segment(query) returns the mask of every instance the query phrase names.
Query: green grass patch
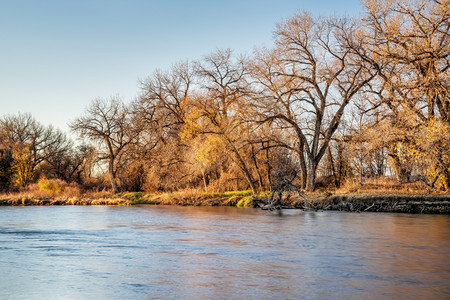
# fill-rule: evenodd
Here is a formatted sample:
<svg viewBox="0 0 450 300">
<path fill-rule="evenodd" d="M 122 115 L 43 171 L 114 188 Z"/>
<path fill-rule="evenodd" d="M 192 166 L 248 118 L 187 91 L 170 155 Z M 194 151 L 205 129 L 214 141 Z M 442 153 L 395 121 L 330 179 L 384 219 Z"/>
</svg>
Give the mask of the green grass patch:
<svg viewBox="0 0 450 300">
<path fill-rule="evenodd" d="M 240 208 L 242 208 L 253 207 L 253 203 L 252 196 L 247 196 L 238 201 L 236 206 Z"/>
<path fill-rule="evenodd" d="M 243 191 L 233 191 L 225 192 L 224 195 L 229 197 L 230 196 L 239 196 L 241 197 L 252 196 L 252 191 L 250 190 L 245 190 Z"/>
</svg>

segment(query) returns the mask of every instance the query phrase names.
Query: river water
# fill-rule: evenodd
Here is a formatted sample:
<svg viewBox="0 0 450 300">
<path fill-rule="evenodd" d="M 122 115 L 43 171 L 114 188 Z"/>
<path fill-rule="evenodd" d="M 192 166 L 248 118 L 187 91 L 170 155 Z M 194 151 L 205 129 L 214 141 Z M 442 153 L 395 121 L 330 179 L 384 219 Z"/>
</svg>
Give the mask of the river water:
<svg viewBox="0 0 450 300">
<path fill-rule="evenodd" d="M 450 215 L 418 215 L 400 214 L 285 211 L 281 214 L 253 209 L 214 207 L 173 207 L 151 206 L 135 207 L 65 206 L 59 207 L 0 207 L 0 299 L 387 299 L 450 299 Z"/>
</svg>

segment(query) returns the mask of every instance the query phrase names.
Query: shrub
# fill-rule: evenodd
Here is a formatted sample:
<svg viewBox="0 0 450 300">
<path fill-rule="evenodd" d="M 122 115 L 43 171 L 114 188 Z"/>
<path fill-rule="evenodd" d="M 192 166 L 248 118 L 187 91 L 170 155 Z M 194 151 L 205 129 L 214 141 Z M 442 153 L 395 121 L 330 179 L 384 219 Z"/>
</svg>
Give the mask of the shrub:
<svg viewBox="0 0 450 300">
<path fill-rule="evenodd" d="M 236 206 L 240 208 L 253 207 L 253 203 L 252 198 L 251 196 L 248 196 L 244 197 L 240 200 L 238 202 Z"/>
<path fill-rule="evenodd" d="M 79 184 L 78 184 L 74 182 L 67 184 L 64 181 L 63 183 L 65 184 L 60 184 L 61 188 L 62 187 L 64 195 L 66 196 L 70 196 L 74 197 L 76 196 L 80 196 L 82 192 L 80 187 Z"/>
<path fill-rule="evenodd" d="M 229 206 L 237 206 L 237 204 L 241 198 L 242 197 L 236 196 L 232 196 L 230 197 L 222 203 L 224 204 L 222 205 Z"/>
<path fill-rule="evenodd" d="M 39 189 L 42 191 L 47 192 L 54 194 L 57 194 L 61 192 L 61 186 L 54 180 L 50 180 L 44 177 L 42 177 L 38 182 Z"/>
<path fill-rule="evenodd" d="M 140 201 L 144 193 L 140 192 L 127 192 L 122 195 L 123 198 L 130 200 L 133 202 L 139 202 L 139 199 Z"/>
</svg>

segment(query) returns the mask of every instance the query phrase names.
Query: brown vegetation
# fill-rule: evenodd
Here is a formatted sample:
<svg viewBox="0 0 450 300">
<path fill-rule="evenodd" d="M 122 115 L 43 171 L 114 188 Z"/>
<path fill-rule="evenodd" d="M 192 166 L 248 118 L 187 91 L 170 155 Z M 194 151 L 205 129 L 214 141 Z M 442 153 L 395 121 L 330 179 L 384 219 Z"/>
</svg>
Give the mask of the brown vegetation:
<svg viewBox="0 0 450 300">
<path fill-rule="evenodd" d="M 93 100 L 83 115 L 71 122 L 71 129 L 79 136 L 82 146 L 77 146 L 59 130 L 39 124 L 30 114 L 8 115 L 0 118 L 0 192 L 13 193 L 16 202 L 40 199 L 76 204 L 86 204 L 115 203 L 119 204 L 148 203 L 193 205 L 235 203 L 223 194 L 232 190 L 249 190 L 255 196 L 262 192 L 275 190 L 281 199 L 288 195 L 280 187 L 287 179 L 297 193 L 320 191 L 327 193 L 384 193 L 431 194 L 448 193 L 450 186 L 450 155 L 449 44 L 449 1 L 424 0 L 411 2 L 371 0 L 365 2 L 365 15 L 360 21 L 341 17 L 315 17 L 305 12 L 296 14 L 277 25 L 274 35 L 275 45 L 272 49 L 259 49 L 250 57 L 236 55 L 230 50 L 219 50 L 191 63 L 179 63 L 167 71 L 158 70 L 141 82 L 140 97 L 127 104 L 117 97 Z M 111 190 L 113 196 L 125 192 L 146 192 L 145 197 L 129 199 L 121 196 L 95 197 L 95 193 Z M 289 201 L 303 202 L 299 194 Z M 209 192 L 218 197 L 205 197 Z"/>
</svg>

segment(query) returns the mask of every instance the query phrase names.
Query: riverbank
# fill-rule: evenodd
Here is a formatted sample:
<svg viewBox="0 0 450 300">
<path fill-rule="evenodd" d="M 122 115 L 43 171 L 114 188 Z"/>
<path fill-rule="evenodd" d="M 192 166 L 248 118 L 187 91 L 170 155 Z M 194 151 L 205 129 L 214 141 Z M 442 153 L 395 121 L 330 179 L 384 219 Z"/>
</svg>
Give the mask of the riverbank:
<svg viewBox="0 0 450 300">
<path fill-rule="evenodd" d="M 18 194 L 4 195 L 0 196 L 0 206 L 33 206 L 70 205 L 101 205 L 120 206 L 143 205 L 167 205 L 190 206 L 221 206 L 256 207 L 267 209 L 267 194 L 261 194 L 253 198 L 251 191 L 234 191 L 222 193 L 200 193 L 193 190 L 173 193 L 147 194 L 139 192 L 122 193 L 118 194 L 100 193 L 89 193 L 72 196 L 52 195 L 33 197 Z M 419 213 L 450 214 L 450 194 L 427 195 L 409 194 L 395 194 L 357 193 L 338 194 L 322 193 L 314 193 L 282 200 L 280 207 L 284 208 L 316 210 L 331 210 L 357 212 L 386 212 Z"/>
<path fill-rule="evenodd" d="M 372 212 L 386 212 L 409 213 L 423 213 L 446 214 L 450 214 L 450 195 L 432 195 L 384 194 L 342 194 L 340 195 L 334 195 L 319 203 L 318 208 L 319 209 L 358 212 L 363 212 L 367 211 Z"/>
<path fill-rule="evenodd" d="M 88 193 L 76 195 L 53 195 L 51 194 L 34 196 L 25 194 L 14 194 L 0 195 L 0 206 L 27 206 L 66 205 L 111 205 L 118 206 L 141 205 L 168 205 L 191 206 L 224 206 L 253 207 L 252 196 L 251 191 L 233 191 L 221 193 L 201 193 L 194 191 L 184 191 L 172 193 L 146 194 L 139 192 L 117 193 L 119 194 L 105 193 Z"/>
</svg>

